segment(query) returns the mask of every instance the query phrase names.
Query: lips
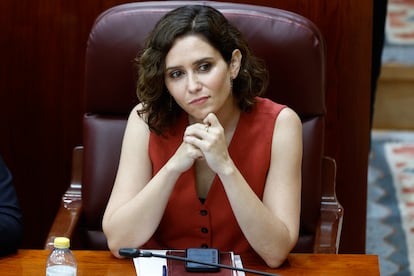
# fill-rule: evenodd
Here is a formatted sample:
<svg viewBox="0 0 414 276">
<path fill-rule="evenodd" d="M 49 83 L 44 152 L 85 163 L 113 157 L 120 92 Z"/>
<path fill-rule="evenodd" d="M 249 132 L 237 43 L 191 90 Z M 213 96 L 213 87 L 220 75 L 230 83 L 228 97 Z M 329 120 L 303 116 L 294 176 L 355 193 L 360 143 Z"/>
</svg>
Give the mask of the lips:
<svg viewBox="0 0 414 276">
<path fill-rule="evenodd" d="M 199 97 L 190 101 L 189 104 L 201 104 L 207 101 L 209 97 L 210 96 L 202 96 L 204 97 Z"/>
</svg>

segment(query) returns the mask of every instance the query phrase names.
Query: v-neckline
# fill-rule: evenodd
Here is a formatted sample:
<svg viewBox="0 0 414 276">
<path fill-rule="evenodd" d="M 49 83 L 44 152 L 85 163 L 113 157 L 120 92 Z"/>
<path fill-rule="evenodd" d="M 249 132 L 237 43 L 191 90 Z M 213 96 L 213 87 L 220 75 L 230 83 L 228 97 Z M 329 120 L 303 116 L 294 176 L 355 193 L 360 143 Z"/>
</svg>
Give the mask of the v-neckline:
<svg viewBox="0 0 414 276">
<path fill-rule="evenodd" d="M 211 196 L 217 188 L 219 182 L 219 178 L 217 174 L 214 174 L 211 185 L 207 194 L 205 198 L 202 198 L 203 202 L 201 201 L 199 196 L 197 192 L 196 183 L 197 185 L 196 176 L 196 169 L 195 162 L 190 169 L 190 171 L 192 176 L 192 180 L 193 182 L 191 186 L 193 191 L 194 197 L 200 204 L 204 206 L 207 205 Z M 234 141 L 237 140 L 238 135 L 239 137 L 240 127 L 240 122 L 242 121 L 244 114 L 245 113 L 241 111 L 232 136 L 229 142 L 228 147 L 228 152 L 231 157 L 234 146 Z M 189 125 L 189 120 L 187 115 L 187 125 Z"/>
</svg>

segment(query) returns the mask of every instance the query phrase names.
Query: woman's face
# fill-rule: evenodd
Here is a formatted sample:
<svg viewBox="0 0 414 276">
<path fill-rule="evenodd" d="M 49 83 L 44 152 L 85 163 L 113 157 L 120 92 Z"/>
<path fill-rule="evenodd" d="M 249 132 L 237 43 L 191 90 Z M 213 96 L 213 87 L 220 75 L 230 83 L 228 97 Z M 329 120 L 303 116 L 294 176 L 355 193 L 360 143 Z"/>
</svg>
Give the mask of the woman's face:
<svg viewBox="0 0 414 276">
<path fill-rule="evenodd" d="M 237 76 L 240 66 L 241 58 L 241 54 L 239 50 L 234 50 L 230 65 L 226 62 L 218 51 L 203 39 L 195 35 L 189 35 L 177 39 L 168 53 L 166 57 L 165 84 L 171 95 L 180 107 L 189 114 L 191 119 L 198 121 L 203 120 L 208 114 L 212 112 L 219 115 L 222 110 L 234 107 L 234 103 L 232 93 L 231 80 Z"/>
</svg>

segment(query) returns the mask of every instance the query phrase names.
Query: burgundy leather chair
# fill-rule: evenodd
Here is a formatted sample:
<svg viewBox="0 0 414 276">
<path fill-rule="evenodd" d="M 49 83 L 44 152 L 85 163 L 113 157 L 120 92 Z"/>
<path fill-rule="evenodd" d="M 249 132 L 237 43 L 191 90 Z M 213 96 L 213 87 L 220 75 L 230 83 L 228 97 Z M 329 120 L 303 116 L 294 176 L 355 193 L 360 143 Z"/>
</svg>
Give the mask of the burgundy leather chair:
<svg viewBox="0 0 414 276">
<path fill-rule="evenodd" d="M 323 37 L 314 24 L 305 18 L 293 13 L 273 8 L 242 4 L 204 1 L 163 1 L 159 2 L 138 2 L 116 6 L 104 12 L 98 17 L 90 33 L 86 52 L 85 95 L 86 110 L 83 120 L 83 146 L 74 150 L 73 172 L 72 183 L 62 199 L 62 203 L 45 244 L 47 249 L 55 236 L 71 236 L 74 249 L 107 249 L 106 239 L 102 231 L 101 222 L 104 210 L 112 188 L 118 164 L 123 133 L 130 110 L 137 102 L 135 93 L 136 75 L 132 62 L 143 45 L 145 37 L 162 15 L 177 6 L 200 3 L 211 5 L 223 12 L 227 18 L 239 28 L 245 36 L 255 54 L 264 59 L 270 72 L 270 82 L 266 97 L 289 106 L 298 113 L 303 123 L 303 136 L 304 150 L 302 172 L 303 177 L 300 237 L 294 252 L 336 253 L 338 249 L 343 211 L 335 196 L 335 180 L 336 166 L 334 160 L 324 156 L 325 79 L 326 47 Z"/>
</svg>

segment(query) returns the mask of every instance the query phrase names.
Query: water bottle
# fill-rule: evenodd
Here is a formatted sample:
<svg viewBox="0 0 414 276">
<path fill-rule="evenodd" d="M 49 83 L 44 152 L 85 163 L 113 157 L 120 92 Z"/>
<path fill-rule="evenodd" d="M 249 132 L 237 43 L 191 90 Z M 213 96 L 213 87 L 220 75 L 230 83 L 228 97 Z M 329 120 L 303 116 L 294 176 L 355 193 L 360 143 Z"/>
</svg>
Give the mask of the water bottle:
<svg viewBox="0 0 414 276">
<path fill-rule="evenodd" d="M 76 259 L 74 255 L 70 249 L 70 240 L 65 237 L 56 237 L 54 240 L 54 248 L 48 257 L 46 264 L 46 276 L 76 276 L 77 272 L 77 263 Z"/>
</svg>

